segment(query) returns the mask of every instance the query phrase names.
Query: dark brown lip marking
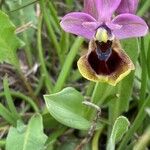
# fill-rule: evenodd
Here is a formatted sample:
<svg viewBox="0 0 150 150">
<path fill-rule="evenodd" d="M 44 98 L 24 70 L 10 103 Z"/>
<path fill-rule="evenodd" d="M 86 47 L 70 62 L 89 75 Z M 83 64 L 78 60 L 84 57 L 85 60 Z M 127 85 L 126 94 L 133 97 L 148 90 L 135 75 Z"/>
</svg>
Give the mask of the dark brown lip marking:
<svg viewBox="0 0 150 150">
<path fill-rule="evenodd" d="M 109 41 L 108 39 L 107 43 L 95 41 L 97 47 L 97 51 L 100 52 L 105 52 L 109 49 L 110 49 L 112 45 L 112 41 Z"/>
<path fill-rule="evenodd" d="M 86 79 L 96 82 L 106 82 L 114 86 L 126 76 L 133 70 L 135 69 L 134 65 L 131 60 L 130 58 L 122 48 L 120 44 L 119 40 L 115 39 L 113 40 L 111 48 L 112 50 L 112 52 L 108 59 L 106 61 L 102 60 L 99 59 L 96 50 L 97 46 L 95 41 L 94 39 L 90 41 L 89 46 L 88 52 L 80 58 L 77 64 L 80 72 Z"/>
<path fill-rule="evenodd" d="M 112 47 L 111 49 L 112 45 L 112 41 L 109 41 L 108 39 L 107 43 L 95 41 L 96 45 L 96 52 L 99 60 L 103 61 L 107 61 L 110 56 L 112 52 Z"/>
<path fill-rule="evenodd" d="M 91 52 L 88 57 L 88 61 L 93 70 L 99 75 L 101 74 L 106 75 L 108 75 L 116 71 L 119 66 L 120 66 L 121 60 L 121 59 L 117 53 L 117 51 L 116 53 L 113 49 L 112 52 L 110 56 L 107 61 L 100 60 L 98 57 L 97 53 L 94 51 Z"/>
</svg>

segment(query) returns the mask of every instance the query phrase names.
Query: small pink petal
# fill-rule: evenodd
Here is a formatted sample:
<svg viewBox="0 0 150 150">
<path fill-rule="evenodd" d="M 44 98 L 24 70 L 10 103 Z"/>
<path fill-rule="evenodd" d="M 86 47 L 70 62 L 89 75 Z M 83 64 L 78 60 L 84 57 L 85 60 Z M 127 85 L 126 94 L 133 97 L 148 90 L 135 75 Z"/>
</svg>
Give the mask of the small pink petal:
<svg viewBox="0 0 150 150">
<path fill-rule="evenodd" d="M 115 24 L 111 22 L 106 22 L 106 25 L 109 29 L 114 30 L 119 29 L 123 26 L 121 25 Z"/>
<path fill-rule="evenodd" d="M 139 0 L 122 0 L 119 6 L 116 11 L 118 14 L 126 13 L 130 13 L 135 14 L 135 13 L 137 9 Z"/>
<path fill-rule="evenodd" d="M 74 33 L 72 34 L 78 35 L 84 37 L 88 39 L 90 39 L 94 36 L 96 28 L 96 20 L 91 16 L 85 13 L 81 12 L 72 12 L 74 13 L 70 13 L 63 17 L 61 22 L 60 24 L 63 29 L 67 32 Z M 87 24 L 87 26 L 84 25 L 86 24 L 90 23 L 89 28 Z M 91 22 L 92 22 L 91 25 L 90 22 Z"/>
<path fill-rule="evenodd" d="M 94 29 L 94 30 L 98 28 L 101 24 L 97 22 L 84 22 L 82 23 L 83 27 L 87 28 L 89 30 L 93 31 L 93 27 Z"/>
<path fill-rule="evenodd" d="M 131 14 L 125 13 L 127 14 L 123 14 L 119 15 L 112 20 L 112 23 L 117 24 L 122 26 L 121 29 L 117 29 L 113 31 L 113 33 L 117 38 L 122 39 L 127 38 L 138 37 L 146 35 L 148 31 L 148 27 L 146 23 L 143 19 L 138 16 Z"/>
</svg>

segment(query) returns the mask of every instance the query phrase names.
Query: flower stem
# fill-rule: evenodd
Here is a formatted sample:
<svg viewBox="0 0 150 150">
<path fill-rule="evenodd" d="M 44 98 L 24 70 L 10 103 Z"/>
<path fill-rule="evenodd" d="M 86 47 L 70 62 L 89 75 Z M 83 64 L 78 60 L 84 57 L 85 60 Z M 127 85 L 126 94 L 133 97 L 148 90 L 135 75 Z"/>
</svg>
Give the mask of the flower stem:
<svg viewBox="0 0 150 150">
<path fill-rule="evenodd" d="M 38 46 L 39 58 L 41 65 L 41 75 L 44 75 L 45 79 L 45 84 L 49 93 L 51 92 L 53 87 L 52 82 L 48 74 L 47 68 L 46 67 L 44 58 L 43 53 L 42 44 L 41 35 L 42 21 L 42 17 L 43 19 L 42 14 L 39 18 L 38 26 L 37 39 Z"/>
<path fill-rule="evenodd" d="M 16 120 L 21 119 L 20 115 L 18 113 L 16 108 L 14 104 L 14 102 L 11 95 L 8 83 L 7 77 L 5 77 L 3 81 L 4 92 L 5 94 L 6 101 L 10 111 L 13 115 Z"/>
<path fill-rule="evenodd" d="M 145 47 L 144 44 L 145 46 L 144 42 L 144 38 L 141 38 L 141 56 L 140 54 L 141 58 L 141 66 L 142 70 L 141 81 L 141 87 L 140 94 L 139 109 L 143 103 L 144 98 L 145 100 L 147 85 L 147 67 L 146 62 L 147 64 L 146 59 Z"/>
<path fill-rule="evenodd" d="M 91 100 L 91 102 L 101 107 L 101 106 L 104 102 L 109 93 L 111 93 L 114 88 L 113 86 L 109 86 L 109 85 L 105 83 L 101 83 L 97 82 L 95 85 L 92 95 Z M 94 112 L 93 110 L 88 108 L 87 112 L 86 110 L 87 114 L 86 116 L 89 117 L 87 118 L 93 117 L 94 113 Z"/>
<path fill-rule="evenodd" d="M 141 7 L 137 13 L 138 16 L 143 16 L 148 9 L 149 9 L 150 5 L 150 0 L 145 0 L 147 1 L 143 1 L 145 2 L 142 7 L 142 9 Z"/>
<path fill-rule="evenodd" d="M 14 58 L 12 64 L 13 64 L 20 78 L 26 89 L 29 93 L 29 94 L 32 98 L 32 100 L 33 98 L 38 106 L 39 104 L 37 97 L 36 97 L 32 88 L 30 84 L 24 75 L 21 69 L 21 67 L 16 53 L 14 56 Z"/>
<path fill-rule="evenodd" d="M 149 80 L 150 78 L 150 63 L 149 59 L 150 53 L 150 40 L 149 38 L 149 43 L 147 55 L 147 69 Z"/>
<path fill-rule="evenodd" d="M 105 126 L 106 125 L 102 125 L 100 129 L 97 131 L 96 132 L 93 138 L 92 143 L 92 150 L 99 150 L 99 139 L 102 133 Z"/>
<path fill-rule="evenodd" d="M 10 92 L 11 95 L 21 99 L 29 103 L 34 110 L 35 112 L 39 112 L 39 110 L 37 104 L 29 97 L 19 92 L 11 91 Z M 0 97 L 2 97 L 6 95 L 4 94 L 6 93 L 2 92 L 0 93 Z"/>
<path fill-rule="evenodd" d="M 59 43 L 53 29 L 49 20 L 49 18 L 47 10 L 45 3 L 46 3 L 45 0 L 40 0 L 40 6 L 43 14 L 44 20 L 46 24 L 48 31 L 49 35 L 51 38 L 53 44 L 57 52 L 60 62 L 62 62 L 61 57 L 61 49 L 59 45 Z"/>
<path fill-rule="evenodd" d="M 62 69 L 60 73 L 54 88 L 54 91 L 52 92 L 57 92 L 61 90 L 64 85 L 65 81 L 66 80 L 71 68 L 73 62 L 76 55 L 78 51 L 78 50 L 83 42 L 84 41 L 83 38 L 79 37 L 75 40 L 75 41 L 71 48 L 71 49 L 68 55 L 67 56 L 66 60 L 65 61 Z"/>
<path fill-rule="evenodd" d="M 26 32 L 23 32 L 23 38 L 25 42 L 25 52 L 28 64 L 31 69 L 33 63 L 32 60 L 32 54 L 29 41 L 28 38 L 28 36 Z M 24 15 L 23 9 L 20 9 L 20 18 L 22 18 L 21 21 L 22 24 L 25 24 Z M 19 0 L 19 3 L 21 7 L 22 5 L 22 0 Z"/>
<path fill-rule="evenodd" d="M 9 113 L 11 112 L 0 103 L 0 116 L 2 116 L 6 121 L 14 126 L 16 125 L 16 121 L 17 121 L 12 114 L 13 113 Z"/>
</svg>

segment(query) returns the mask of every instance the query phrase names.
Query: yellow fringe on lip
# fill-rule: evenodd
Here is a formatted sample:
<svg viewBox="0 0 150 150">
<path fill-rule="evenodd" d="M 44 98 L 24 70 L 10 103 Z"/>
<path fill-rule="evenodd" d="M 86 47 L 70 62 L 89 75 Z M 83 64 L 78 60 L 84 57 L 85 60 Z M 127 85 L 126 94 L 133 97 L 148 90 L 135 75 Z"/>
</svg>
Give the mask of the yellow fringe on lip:
<svg viewBox="0 0 150 150">
<path fill-rule="evenodd" d="M 102 74 L 97 74 L 92 68 L 88 61 L 88 56 L 89 56 L 91 52 L 95 50 L 95 42 L 93 41 L 90 42 L 89 49 L 88 53 L 84 55 L 79 59 L 77 64 L 78 66 L 78 68 L 83 77 L 84 77 L 89 80 L 96 82 L 107 82 L 109 84 L 114 86 L 130 73 L 131 71 L 135 69 L 134 65 L 128 55 L 123 51 L 119 42 L 120 41 L 115 40 L 113 43 L 112 47 L 113 51 L 117 52 L 117 53 L 121 59 L 120 67 L 119 67 L 114 71 L 110 74 L 106 75 Z"/>
</svg>

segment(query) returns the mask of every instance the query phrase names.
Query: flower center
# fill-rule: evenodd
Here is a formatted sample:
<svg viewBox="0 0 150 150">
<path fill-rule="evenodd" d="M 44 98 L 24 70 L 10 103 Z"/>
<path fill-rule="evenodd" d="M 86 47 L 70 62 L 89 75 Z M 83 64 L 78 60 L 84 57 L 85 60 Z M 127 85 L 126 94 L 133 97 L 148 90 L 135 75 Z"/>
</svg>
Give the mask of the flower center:
<svg viewBox="0 0 150 150">
<path fill-rule="evenodd" d="M 121 58 L 116 51 L 112 50 L 112 52 L 110 56 L 107 60 L 107 61 L 100 60 L 98 56 L 95 51 L 92 51 L 88 57 L 88 61 L 93 70 L 99 75 L 109 75 L 113 73 L 117 70 L 119 69 L 117 68 L 121 68 L 121 66 L 124 62 L 123 63 Z"/>
<path fill-rule="evenodd" d="M 97 46 L 96 51 L 96 52 L 98 56 L 99 60 L 106 61 L 107 61 L 110 56 L 112 52 L 112 41 L 114 40 L 114 36 L 111 32 L 111 31 L 108 27 L 104 26 L 103 26 L 99 28 L 98 28 L 96 33 L 95 36 L 95 41 Z"/>
</svg>

